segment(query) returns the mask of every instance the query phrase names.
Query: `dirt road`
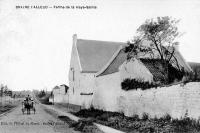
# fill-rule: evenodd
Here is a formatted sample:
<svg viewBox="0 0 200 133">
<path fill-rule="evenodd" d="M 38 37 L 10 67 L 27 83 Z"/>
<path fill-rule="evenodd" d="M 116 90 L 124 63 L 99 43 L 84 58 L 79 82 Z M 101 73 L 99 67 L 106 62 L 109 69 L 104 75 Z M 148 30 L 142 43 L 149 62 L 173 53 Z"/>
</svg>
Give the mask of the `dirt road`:
<svg viewBox="0 0 200 133">
<path fill-rule="evenodd" d="M 43 109 L 42 105 L 38 104 L 36 106 L 36 114 L 27 115 L 23 115 L 21 111 L 21 106 L 19 106 L 9 113 L 5 115 L 0 117 L 0 133 L 78 133 L 77 131 L 73 131 L 73 129 L 69 128 L 67 124 L 68 123 L 63 122 L 49 114 Z"/>
</svg>

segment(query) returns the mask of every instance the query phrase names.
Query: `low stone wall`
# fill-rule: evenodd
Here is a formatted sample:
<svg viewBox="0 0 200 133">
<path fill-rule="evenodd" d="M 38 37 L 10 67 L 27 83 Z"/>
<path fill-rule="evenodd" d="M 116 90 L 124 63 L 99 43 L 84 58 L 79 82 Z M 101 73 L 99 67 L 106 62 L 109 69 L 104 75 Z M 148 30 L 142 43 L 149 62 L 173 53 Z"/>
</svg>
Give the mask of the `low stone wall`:
<svg viewBox="0 0 200 133">
<path fill-rule="evenodd" d="M 160 117 L 169 114 L 173 117 L 176 118 L 180 118 L 186 116 L 188 116 L 192 118 L 196 118 L 196 119 L 200 117 L 200 83 L 198 82 L 191 82 L 193 83 L 189 83 L 184 86 L 180 85 L 175 85 L 166 87 L 156 88 L 149 89 L 144 91 L 139 89 L 137 90 L 124 91 L 118 88 L 114 89 L 110 89 L 106 88 L 101 88 L 101 93 L 106 91 L 110 94 L 112 94 L 112 98 L 111 95 L 101 95 L 95 94 L 93 100 L 94 106 L 98 108 L 98 109 L 102 109 L 106 111 L 111 111 L 122 112 L 127 116 L 132 116 L 137 113 L 140 117 L 144 114 L 142 113 L 147 113 L 152 117 Z M 98 101 L 95 101 L 95 95 L 98 96 Z M 101 99 L 100 103 L 99 99 Z M 113 105 L 108 105 L 111 104 Z"/>
<path fill-rule="evenodd" d="M 180 84 L 170 86 L 154 88 L 149 89 L 145 90 L 133 90 L 125 91 L 121 89 L 120 84 L 114 84 L 109 81 L 117 81 L 114 83 L 119 83 L 120 78 L 118 74 L 116 73 L 106 78 L 102 78 L 100 82 L 96 84 L 96 88 L 99 88 L 95 90 L 94 89 L 94 93 L 92 97 L 92 104 L 95 108 L 100 109 L 107 111 L 120 112 L 124 113 L 127 116 L 132 116 L 136 114 L 140 116 L 147 112 L 151 117 L 159 117 L 163 116 L 167 114 L 171 115 L 174 118 L 179 118 L 187 116 L 198 119 L 200 116 L 200 82 L 194 82 L 188 83 L 183 86 Z M 70 103 L 70 96 L 68 99 L 68 95 L 58 95 L 53 102 L 62 103 Z M 91 107 L 90 102 L 87 102 L 88 104 L 87 108 Z M 80 104 L 81 108 L 85 108 L 84 104 Z M 85 101 L 81 98 L 79 98 L 80 101 Z M 100 83 L 104 82 L 104 84 Z"/>
</svg>

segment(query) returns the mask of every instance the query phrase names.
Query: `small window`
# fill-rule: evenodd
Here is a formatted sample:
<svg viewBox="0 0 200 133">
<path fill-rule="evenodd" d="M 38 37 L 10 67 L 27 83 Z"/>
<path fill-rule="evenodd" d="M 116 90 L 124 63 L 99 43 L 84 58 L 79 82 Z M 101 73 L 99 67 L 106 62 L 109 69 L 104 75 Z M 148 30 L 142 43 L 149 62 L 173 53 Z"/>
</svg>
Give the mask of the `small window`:
<svg viewBox="0 0 200 133">
<path fill-rule="evenodd" d="M 72 78 L 74 82 L 75 80 L 75 73 L 74 68 L 71 68 L 72 74 Z"/>
</svg>

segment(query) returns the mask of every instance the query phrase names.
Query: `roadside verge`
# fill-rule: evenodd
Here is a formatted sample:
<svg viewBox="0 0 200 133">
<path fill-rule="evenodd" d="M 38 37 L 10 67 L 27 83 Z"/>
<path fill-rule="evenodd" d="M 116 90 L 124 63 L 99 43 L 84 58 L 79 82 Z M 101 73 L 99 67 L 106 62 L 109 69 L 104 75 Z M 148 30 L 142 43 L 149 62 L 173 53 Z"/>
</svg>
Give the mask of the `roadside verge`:
<svg viewBox="0 0 200 133">
<path fill-rule="evenodd" d="M 11 109 L 1 114 L 0 113 L 0 117 L 4 116 L 9 113 L 13 111 L 14 110 L 20 106 L 18 105 L 15 107 L 14 107 Z"/>
<path fill-rule="evenodd" d="M 71 113 L 65 112 L 50 105 L 46 105 L 42 104 L 40 105 L 44 105 L 42 106 L 48 109 L 52 110 L 63 116 L 67 116 L 68 118 L 77 122 L 82 119 L 80 119 L 80 118 L 73 115 Z M 106 126 L 96 123 L 93 122 L 93 124 L 99 128 L 99 130 L 100 130 L 105 133 L 124 133 L 124 132 L 114 129 L 110 127 Z"/>
</svg>

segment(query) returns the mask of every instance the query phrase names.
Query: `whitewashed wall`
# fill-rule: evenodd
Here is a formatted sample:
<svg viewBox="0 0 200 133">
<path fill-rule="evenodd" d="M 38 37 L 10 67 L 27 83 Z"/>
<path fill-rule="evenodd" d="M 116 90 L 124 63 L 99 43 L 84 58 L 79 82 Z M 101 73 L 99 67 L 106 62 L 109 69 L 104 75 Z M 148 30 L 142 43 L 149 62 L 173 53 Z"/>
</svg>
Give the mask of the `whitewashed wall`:
<svg viewBox="0 0 200 133">
<path fill-rule="evenodd" d="M 96 81 L 95 82 L 95 88 L 93 98 L 93 106 L 98 109 L 102 109 L 106 111 L 118 111 L 118 106 L 117 99 L 121 94 L 122 92 L 120 82 L 120 75 L 118 71 L 117 73 L 115 73 L 104 76 L 97 77 Z"/>
<path fill-rule="evenodd" d="M 58 102 L 56 103 L 62 102 L 66 102 L 64 100 L 66 96 L 65 87 L 63 86 L 59 86 L 59 88 L 55 89 L 53 89 L 53 93 L 54 97 L 52 100 L 52 102 Z"/>
<path fill-rule="evenodd" d="M 96 77 L 95 82 L 95 87 L 93 99 L 93 105 L 95 108 L 102 109 L 107 111 L 111 111 L 124 112 L 128 115 L 130 111 L 129 107 L 123 107 L 125 106 L 127 101 L 124 100 L 126 100 L 125 93 L 126 92 L 121 89 L 121 82 L 123 82 L 123 80 L 127 78 L 136 79 L 143 79 L 141 80 L 152 82 L 153 78 L 153 76 L 145 66 L 139 61 L 135 59 L 132 60 L 128 62 L 124 62 L 120 67 L 118 72 L 102 76 L 100 76 Z"/>
<path fill-rule="evenodd" d="M 71 58 L 70 67 L 71 68 L 73 68 L 74 72 L 74 79 L 73 76 L 73 72 L 70 68 L 69 74 L 69 86 L 68 95 L 63 98 L 63 102 L 68 102 L 72 104 L 79 105 L 83 107 L 88 108 L 91 106 L 92 96 L 93 95 L 79 95 L 82 93 L 93 93 L 94 87 L 94 73 L 83 73 L 81 72 L 81 68 L 77 51 L 74 43 L 73 45 Z"/>
<path fill-rule="evenodd" d="M 73 41 L 72 51 L 71 56 L 70 66 L 69 73 L 69 88 L 68 92 L 69 96 L 69 103 L 74 104 L 75 104 L 79 105 L 80 103 L 79 104 L 77 100 L 76 102 L 76 97 L 74 96 L 78 94 L 76 93 L 79 88 L 77 87 L 79 86 L 78 83 L 79 83 L 78 79 L 80 79 L 80 70 L 81 70 L 80 66 L 79 59 L 76 47 L 75 41 Z M 74 72 L 74 79 L 73 76 L 73 70 Z M 78 96 L 77 97 L 78 99 Z"/>
<path fill-rule="evenodd" d="M 142 62 L 136 59 L 133 59 L 129 61 L 126 61 L 121 65 L 119 69 L 120 73 L 121 81 L 123 81 L 123 80 L 128 78 L 131 79 L 139 79 L 144 81 L 153 82 L 153 75 L 151 73 L 145 66 Z"/>
<path fill-rule="evenodd" d="M 179 85 L 174 85 L 174 86 L 158 88 L 157 89 L 153 88 L 145 91 L 139 90 L 135 91 L 135 90 L 125 92 L 122 98 L 117 99 L 122 103 L 124 103 L 123 107 L 128 109 L 125 111 L 126 115 L 130 116 L 134 114 L 139 114 L 140 116 L 145 112 L 149 114 L 153 117 L 155 116 L 159 117 L 168 114 L 175 118 L 180 118 L 185 116 L 186 112 L 187 112 L 189 117 L 196 118 L 200 117 L 200 83 L 188 83 L 183 87 Z"/>
<path fill-rule="evenodd" d="M 59 89 L 53 89 L 53 94 L 56 95 L 61 95 L 59 94 L 65 95 L 65 88 L 63 87 L 59 87 Z"/>
<path fill-rule="evenodd" d="M 69 100 L 69 103 L 82 106 L 84 108 L 89 108 L 91 106 L 92 98 L 94 96 L 90 95 L 80 95 L 82 94 L 80 93 L 85 94 L 93 93 L 94 87 L 94 74 L 80 73 L 79 73 L 75 75 L 75 81 L 70 83 L 70 87 L 68 91 L 69 97 L 68 99 L 68 96 L 64 98 L 64 102 L 66 102 L 66 98 L 68 102 Z"/>
<path fill-rule="evenodd" d="M 66 102 L 64 99 L 64 97 L 67 95 L 59 94 L 54 94 L 54 96 L 53 100 L 55 103 L 59 103 Z"/>
<path fill-rule="evenodd" d="M 81 73 L 79 77 L 78 85 L 76 89 L 75 87 L 75 92 L 74 96 L 76 97 L 75 99 L 76 101 L 74 102 L 79 104 L 77 105 L 81 105 L 84 108 L 89 108 L 91 105 L 92 100 L 93 96 L 94 95 L 88 95 L 87 94 L 91 93 L 93 93 L 94 89 L 94 74 L 82 73 Z M 87 95 L 85 95 L 81 95 L 81 93 L 84 94 L 86 94 Z"/>
<path fill-rule="evenodd" d="M 118 80 L 119 76 L 117 76 L 117 73 L 108 76 L 98 80 L 101 82 L 97 81 L 97 85 L 101 88 L 96 91 L 94 96 L 93 103 L 96 108 L 105 110 L 106 111 L 110 111 L 123 112 L 127 116 L 132 116 L 137 113 L 140 117 L 144 113 L 148 113 L 152 117 L 156 117 L 154 116 L 160 117 L 169 114 L 175 118 L 179 118 L 184 117 L 187 111 L 189 117 L 196 118 L 200 118 L 200 83 L 189 83 L 184 86 L 176 85 L 168 87 L 157 88 L 157 89 L 154 88 L 142 91 L 143 90 L 136 90 L 124 91 L 120 88 L 116 86 L 110 87 L 113 84 L 108 79 L 113 79 Z M 105 87 L 104 85 L 98 83 L 103 82 L 105 83 Z"/>
</svg>

